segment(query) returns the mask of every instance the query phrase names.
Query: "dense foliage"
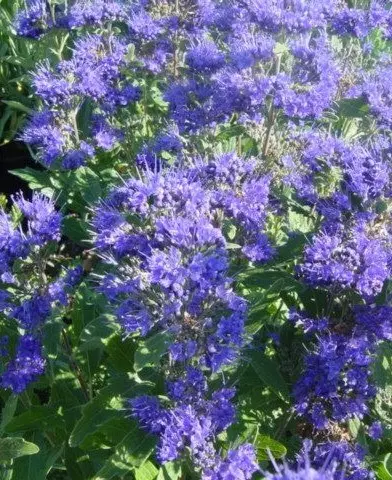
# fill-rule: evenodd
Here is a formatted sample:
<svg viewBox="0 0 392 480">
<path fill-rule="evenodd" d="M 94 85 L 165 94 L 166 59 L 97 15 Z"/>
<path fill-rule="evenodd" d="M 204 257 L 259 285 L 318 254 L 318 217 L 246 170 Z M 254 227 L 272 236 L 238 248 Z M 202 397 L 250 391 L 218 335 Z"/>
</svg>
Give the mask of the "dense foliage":
<svg viewBox="0 0 392 480">
<path fill-rule="evenodd" d="M 4 143 L 15 137 L 27 145 L 38 166 L 12 171 L 30 185 L 31 195 L 19 193 L 0 201 L 0 374 L 2 417 L 0 424 L 0 477 L 5 479 L 268 480 L 392 480 L 392 134 L 392 3 L 384 0 L 27 0 L 23 3 L 0 1 L 2 31 L 0 137 Z"/>
</svg>

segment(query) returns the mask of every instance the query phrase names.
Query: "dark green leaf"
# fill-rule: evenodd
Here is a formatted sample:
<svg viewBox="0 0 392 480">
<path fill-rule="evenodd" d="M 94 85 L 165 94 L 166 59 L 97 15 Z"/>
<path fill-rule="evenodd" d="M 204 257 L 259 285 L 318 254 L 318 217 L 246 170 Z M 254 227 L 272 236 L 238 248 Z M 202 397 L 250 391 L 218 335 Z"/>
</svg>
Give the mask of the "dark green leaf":
<svg viewBox="0 0 392 480">
<path fill-rule="evenodd" d="M 34 112 L 33 109 L 32 109 L 21 103 L 17 101 L 11 100 L 2 100 L 3 103 L 7 105 L 13 109 L 26 113 L 31 114 Z"/>
<path fill-rule="evenodd" d="M 148 384 L 138 384 L 133 380 L 124 374 L 111 381 L 110 385 L 102 389 L 96 397 L 84 406 L 82 413 L 82 417 L 76 424 L 71 434 L 69 441 L 69 446 L 74 447 L 80 445 L 87 437 L 93 435 L 106 423 L 110 420 L 116 417 L 123 417 L 122 407 L 119 401 L 114 402 L 115 399 L 131 397 L 140 393 L 148 388 Z"/>
<path fill-rule="evenodd" d="M 83 352 L 100 347 L 106 344 L 110 336 L 118 330 L 119 330 L 119 326 L 114 315 L 103 314 L 94 319 L 86 325 L 81 333 L 79 340 L 79 350 Z"/>
<path fill-rule="evenodd" d="M 128 338 L 124 338 L 120 335 L 114 335 L 109 341 L 107 345 L 106 350 L 109 355 L 110 359 L 110 363 L 119 371 L 125 372 L 129 372 L 133 371 L 134 361 L 135 347 L 135 343 L 132 339 Z"/>
<path fill-rule="evenodd" d="M 270 388 L 278 396 L 283 400 L 288 402 L 290 395 L 288 387 L 279 370 L 279 367 L 275 359 L 271 357 L 268 357 L 261 351 L 254 350 L 250 353 L 251 363 L 255 371 L 264 384 Z"/>
<path fill-rule="evenodd" d="M 44 429 L 49 431 L 57 429 L 65 429 L 64 419 L 56 410 L 46 406 L 32 406 L 30 409 L 15 417 L 7 424 L 5 429 L 7 433 L 23 432 L 37 429 L 40 430 Z"/>
<path fill-rule="evenodd" d="M 112 442 L 119 442 L 115 445 L 113 455 L 107 460 L 101 470 L 97 473 L 97 478 L 102 479 L 109 479 L 116 475 L 120 475 L 122 470 L 128 466 L 128 470 L 133 467 L 141 467 L 151 454 L 154 448 L 156 441 L 154 437 L 146 434 L 142 431 L 134 421 L 123 418 L 117 418 L 106 424 L 101 432 Z"/>
<path fill-rule="evenodd" d="M 63 442 L 56 444 L 51 440 L 51 443 L 45 438 L 43 434 L 39 432 L 35 432 L 32 437 L 32 440 L 39 445 L 39 452 L 35 455 L 18 458 L 14 463 L 12 480 L 46 480 L 49 472 L 63 451 Z"/>
<path fill-rule="evenodd" d="M 17 406 L 18 398 L 17 396 L 12 394 L 13 395 L 10 395 L 5 404 L 1 412 L 0 432 L 0 436 L 1 436 L 3 432 L 5 427 L 12 419 L 14 415 Z"/>
<path fill-rule="evenodd" d="M 9 172 L 14 175 L 26 181 L 31 189 L 41 189 L 45 187 L 50 187 L 50 174 L 46 171 L 36 170 L 28 167 L 23 169 L 14 169 Z"/>
<path fill-rule="evenodd" d="M 64 219 L 62 225 L 62 230 L 64 235 L 74 242 L 78 244 L 85 245 L 89 243 L 89 238 L 88 227 L 87 223 L 82 220 L 76 216 L 69 216 Z"/>
</svg>

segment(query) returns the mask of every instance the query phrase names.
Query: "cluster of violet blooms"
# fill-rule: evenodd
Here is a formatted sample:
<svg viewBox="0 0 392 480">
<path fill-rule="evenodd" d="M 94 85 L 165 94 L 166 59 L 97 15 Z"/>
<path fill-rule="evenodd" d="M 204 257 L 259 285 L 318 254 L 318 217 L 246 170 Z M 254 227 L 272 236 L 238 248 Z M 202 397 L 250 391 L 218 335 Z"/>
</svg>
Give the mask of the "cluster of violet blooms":
<svg viewBox="0 0 392 480">
<path fill-rule="evenodd" d="M 263 230 L 267 209 L 270 179 L 257 173 L 255 160 L 244 160 L 234 154 L 223 154 L 205 162 L 201 160 L 188 167 L 168 169 L 158 173 L 148 171 L 139 179 L 130 179 L 121 187 L 114 189 L 98 210 L 93 221 L 96 248 L 113 271 L 101 279 L 100 289 L 114 305 L 116 315 L 126 334 L 146 336 L 151 332 L 164 332 L 170 337 L 168 374 L 176 377 L 168 381 L 168 396 L 172 406 L 163 406 L 156 397 L 143 396 L 130 400 L 132 412 L 146 430 L 159 436 L 157 456 L 161 463 L 178 459 L 189 449 L 195 466 L 202 469 L 204 479 L 225 478 L 225 471 L 237 472 L 237 478 L 249 478 L 257 468 L 254 451 L 249 444 L 229 453 L 227 459 L 221 460 L 213 445 L 214 438 L 235 421 L 235 409 L 231 402 L 235 392 L 231 387 L 209 393 L 205 374 L 217 372 L 237 359 L 241 348 L 246 343 L 245 328 L 247 304 L 233 290 L 233 281 L 229 274 L 230 256 L 225 230 L 229 224 L 236 229 L 235 239 L 241 247 L 235 254 L 256 261 L 265 261 L 271 258 L 273 250 Z"/>
<path fill-rule="evenodd" d="M 79 33 L 73 44 L 70 58 L 53 67 L 42 65 L 34 75 L 33 84 L 43 106 L 24 131 L 22 138 L 38 150 L 41 163 L 65 169 L 78 168 L 102 150 L 111 150 L 125 134 L 114 124 L 117 115 L 141 98 L 137 78 L 160 78 L 168 111 L 168 125 L 143 147 L 135 160 L 144 172 L 114 190 L 100 205 L 93 221 L 95 247 L 106 265 L 109 273 L 100 279 L 100 289 L 112 305 L 125 334 L 145 336 L 161 333 L 170 338 L 166 404 L 150 395 L 131 399 L 130 409 L 142 428 L 158 437 L 157 457 L 162 463 L 189 456 L 205 480 L 251 479 L 258 468 L 254 447 L 247 443 L 221 457 L 215 438 L 236 420 L 232 387 L 212 391 L 207 380 L 240 358 L 241 349 L 250 341 L 245 334 L 247 303 L 234 292 L 229 270 L 233 258 L 255 263 L 269 261 L 275 253 L 264 228 L 267 214 L 277 211 L 269 190 L 278 183 L 273 175 L 266 175 L 257 161 L 230 154 L 207 156 L 198 151 L 189 162 L 184 148 L 195 139 L 215 134 L 223 124 L 234 121 L 249 129 L 259 128 L 262 135 L 262 155 L 266 154 L 278 121 L 293 128 L 282 140 L 287 148 L 279 160 L 280 182 L 291 188 L 299 202 L 312 207 L 322 220 L 320 230 L 305 248 L 303 261 L 297 267 L 297 277 L 312 287 L 321 288 L 346 305 L 343 318 L 312 318 L 304 312 L 291 311 L 290 319 L 310 337 L 313 346 L 304 358 L 304 370 L 294 389 L 296 411 L 327 439 L 310 450 L 306 445 L 295 467 L 285 466 L 266 477 L 272 480 L 309 479 L 372 479 L 372 474 L 363 467 L 364 449 L 344 441 L 331 441 L 329 433 L 335 423 L 366 416 L 376 392 L 371 383 L 371 367 L 377 346 L 384 340 L 392 340 L 392 308 L 374 304 L 392 270 L 391 228 L 387 216 L 391 191 L 390 174 L 391 144 L 387 130 L 392 121 L 392 83 L 387 59 L 381 58 L 376 67 L 365 72 L 348 61 L 341 61 L 330 38 L 356 42 L 365 53 L 368 35 L 377 29 L 386 40 L 392 38 L 392 12 L 384 2 L 371 1 L 368 9 L 352 8 L 339 1 L 269 0 L 163 2 L 77 1 L 51 8 L 48 1 L 30 0 L 15 22 L 19 34 L 36 39 L 57 27 Z M 370 139 L 346 140 L 323 129 L 322 118 L 342 98 L 357 98 L 364 102 L 379 131 Z M 88 103 L 93 113 L 89 132 L 79 131 L 78 112 Z M 42 296 L 32 296 L 11 316 L 20 322 L 21 312 L 30 312 L 32 302 L 43 303 Z M 9 265 L 13 262 L 8 230 L 3 248 Z M 161 152 L 175 153 L 178 162 L 169 169 Z M 373 438 L 380 438 L 383 430 L 377 422 L 368 431 Z M 89 31 L 95 27 L 121 24 L 119 30 Z M 60 279 L 63 287 L 73 283 L 74 275 Z M 26 331 L 30 334 L 37 322 L 30 321 Z M 32 377 L 44 370 L 42 360 Z M 53 302 L 47 294 L 45 313 Z M 229 242 L 236 242 L 240 249 L 232 251 Z M 7 300 L 3 299 L 7 312 L 13 312 Z M 18 231 L 23 241 L 31 235 Z M 9 371 L 17 369 L 16 359 Z"/>
<path fill-rule="evenodd" d="M 1 387 L 10 389 L 15 393 L 21 393 L 45 371 L 45 360 L 42 345 L 42 328 L 50 317 L 55 306 L 66 306 L 72 289 L 80 281 L 83 271 L 81 267 L 70 268 L 60 274 L 56 280 L 49 281 L 47 277 L 47 268 L 50 262 L 50 246 L 60 242 L 62 215 L 56 211 L 54 202 L 41 194 L 34 194 L 30 201 L 19 194 L 13 198 L 13 207 L 23 218 L 16 219 L 2 209 L 0 211 L 0 235 L 1 283 L 9 288 L 0 291 L 0 310 L 11 322 L 15 322 L 22 333 L 17 341 L 14 357 L 9 360 L 0 378 Z M 7 348 L 1 356 L 8 356 Z M 3 337 L 3 345 L 8 341 Z"/>
</svg>

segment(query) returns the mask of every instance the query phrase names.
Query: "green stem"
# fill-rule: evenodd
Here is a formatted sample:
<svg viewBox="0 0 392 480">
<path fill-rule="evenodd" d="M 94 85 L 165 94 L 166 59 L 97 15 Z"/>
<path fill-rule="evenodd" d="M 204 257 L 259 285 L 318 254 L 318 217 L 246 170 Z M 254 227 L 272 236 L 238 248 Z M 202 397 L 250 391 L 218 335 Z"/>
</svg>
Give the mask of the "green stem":
<svg viewBox="0 0 392 480">
<path fill-rule="evenodd" d="M 79 383 L 84 396 L 87 401 L 91 400 L 92 392 L 83 376 L 83 375 L 80 369 L 73 356 L 72 349 L 69 339 L 65 330 L 62 330 L 62 336 L 65 348 L 67 352 L 68 356 L 70 360 L 70 366 L 76 377 Z"/>
</svg>

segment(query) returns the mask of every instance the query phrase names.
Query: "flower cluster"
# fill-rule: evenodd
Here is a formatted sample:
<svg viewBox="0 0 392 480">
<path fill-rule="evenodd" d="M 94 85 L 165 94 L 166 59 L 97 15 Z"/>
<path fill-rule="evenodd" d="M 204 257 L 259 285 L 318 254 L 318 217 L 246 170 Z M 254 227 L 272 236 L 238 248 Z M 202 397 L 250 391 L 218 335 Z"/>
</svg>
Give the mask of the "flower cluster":
<svg viewBox="0 0 392 480">
<path fill-rule="evenodd" d="M 368 437 L 376 441 L 383 436 L 383 424 L 369 421 L 370 406 L 377 393 L 371 373 L 380 343 L 392 340 L 392 310 L 386 301 L 392 269 L 391 166 L 392 83 L 388 41 L 392 38 L 392 11 L 388 2 L 371 0 L 366 8 L 352 7 L 339 0 L 204 0 L 166 1 L 76 0 L 53 5 L 45 0 L 28 0 L 14 23 L 19 34 L 30 38 L 69 33 L 57 54 L 58 63 L 43 62 L 32 75 L 33 89 L 40 103 L 20 137 L 37 151 L 39 160 L 50 170 L 76 170 L 89 162 L 106 191 L 105 174 L 111 169 L 134 172 L 82 217 L 90 224 L 94 254 L 101 260 L 93 278 L 125 335 L 145 346 L 151 341 L 163 344 L 158 368 L 165 373 L 164 395 L 145 395 L 129 399 L 129 413 L 147 433 L 157 437 L 156 457 L 160 463 L 188 461 L 203 480 L 250 480 L 259 469 L 254 446 L 248 443 L 221 448 L 228 429 L 236 421 L 235 392 L 223 375 L 233 376 L 244 348 L 252 342 L 253 326 L 245 327 L 251 299 L 271 317 L 271 324 L 283 325 L 290 307 L 289 321 L 299 328 L 287 327 L 308 344 L 293 391 L 295 412 L 318 441 L 311 450 L 307 442 L 295 463 L 274 464 L 275 473 L 265 473 L 268 480 L 365 480 L 373 476 L 365 467 L 365 452 L 353 443 L 344 424 L 353 418 L 363 420 Z M 35 194 L 31 202 L 17 195 L 13 215 L 0 210 L 0 275 L 5 288 L 0 294 L 0 310 L 24 332 L 1 378 L 1 385 L 19 394 L 44 371 L 45 363 L 40 331 L 55 306 L 67 305 L 69 295 L 83 273 L 79 266 L 47 277 L 48 244 L 60 243 L 62 217 L 51 200 Z M 268 273 L 280 279 L 272 285 L 256 284 L 276 257 L 277 262 Z M 286 262 L 283 250 L 292 243 L 302 252 Z M 267 366 L 285 354 L 283 347 L 266 360 Z M 257 266 L 254 284 L 248 291 L 246 277 Z M 59 178 L 77 178 L 78 173 L 59 172 Z M 257 341 L 264 341 L 266 333 L 255 328 Z M 291 367 L 282 371 L 282 382 L 293 373 Z"/>
<path fill-rule="evenodd" d="M 113 191 L 99 208 L 93 220 L 96 247 L 108 264 L 115 264 L 115 269 L 100 280 L 100 289 L 114 305 L 116 315 L 126 334 L 146 336 L 161 331 L 170 337 L 169 353 L 170 363 L 182 369 L 195 363 L 213 373 L 234 361 L 245 341 L 244 321 L 247 307 L 245 301 L 233 291 L 233 282 L 228 272 L 230 255 L 226 233 L 233 232 L 229 240 L 241 242 L 238 246 L 244 257 L 254 261 L 265 261 L 271 258 L 273 250 L 263 229 L 268 207 L 270 179 L 257 173 L 255 161 L 240 158 L 234 154 L 224 154 L 207 161 L 196 160 L 192 166 L 154 173 L 148 169 L 141 180 L 132 179 Z M 200 371 L 188 368 L 185 379 L 176 380 L 168 385 L 169 396 L 176 403 L 172 410 L 162 409 L 155 397 L 137 398 L 131 401 L 133 412 L 147 431 L 159 435 L 158 460 L 169 461 L 178 458 L 186 446 L 190 448 L 196 464 L 205 469 L 205 478 L 225 478 L 225 471 L 243 471 L 243 478 L 250 478 L 256 463 L 242 450 L 229 452 L 227 459 L 217 462 L 212 443 L 213 438 L 233 422 L 234 410 L 229 401 L 235 392 L 229 389 L 215 391 L 209 401 L 202 399 L 206 392 L 206 382 Z"/>
<path fill-rule="evenodd" d="M 143 428 L 150 433 L 159 436 L 159 442 L 157 450 L 157 457 L 162 462 L 177 460 L 184 452 L 185 447 L 189 449 L 195 468 L 202 470 L 202 479 L 225 479 L 230 474 L 236 474 L 236 478 L 250 479 L 258 467 L 252 446 L 244 445 L 235 450 L 229 452 L 226 459 L 221 459 L 214 447 L 214 438 L 232 424 L 235 418 L 235 408 L 230 402 L 235 393 L 233 389 L 225 388 L 213 392 L 209 399 L 207 380 L 200 370 L 189 367 L 184 377 L 168 383 L 168 397 L 173 404 L 171 408 L 164 408 L 156 397 L 144 396 L 131 399 L 130 404 L 132 415 L 137 418 Z"/>
<path fill-rule="evenodd" d="M 390 275 L 390 261 L 391 230 L 385 219 L 385 209 L 380 208 L 390 197 L 389 141 L 382 135 L 373 146 L 367 146 L 357 142 L 350 144 L 327 134 L 313 133 L 293 136 L 293 153 L 287 154 L 283 160 L 283 167 L 286 173 L 284 182 L 292 187 L 300 199 L 309 204 L 314 205 L 323 218 L 320 230 L 305 249 L 303 263 L 298 266 L 298 273 L 308 283 L 315 286 L 322 286 L 336 292 L 349 289 L 356 291 L 365 299 L 369 300 L 381 292 L 384 282 Z"/>
<path fill-rule="evenodd" d="M 364 467 L 365 452 L 359 445 L 353 445 L 345 441 L 338 442 L 330 441 L 317 444 L 313 446 L 311 440 L 304 440 L 302 449 L 293 465 L 286 464 L 281 467 L 271 458 L 273 464 L 277 473 L 267 474 L 267 480 L 343 480 L 362 480 L 374 478 L 374 475 Z"/>
<path fill-rule="evenodd" d="M 42 354 L 42 345 L 40 328 L 50 316 L 54 305 L 59 304 L 66 305 L 68 301 L 68 294 L 81 278 L 83 268 L 79 267 L 69 269 L 55 281 L 50 282 L 46 281 L 46 268 L 50 253 L 49 245 L 60 241 L 62 216 L 55 208 L 54 202 L 41 194 L 34 193 L 31 201 L 26 199 L 20 194 L 14 198 L 14 212 L 20 212 L 24 219 L 24 224 L 3 210 L 0 211 L 2 238 L 0 245 L 0 255 L 2 259 L 2 274 L 1 278 L 4 288 L 1 293 L 0 312 L 6 315 L 8 321 L 15 321 L 23 333 L 17 341 L 15 357 L 9 362 L 0 378 L 0 382 L 3 388 L 9 388 L 15 393 L 20 393 L 38 376 L 44 373 L 45 361 Z M 29 269 L 28 278 L 18 264 L 26 260 L 25 270 Z M 10 288 L 6 291 L 7 283 Z"/>
<path fill-rule="evenodd" d="M 88 158 L 94 156 L 96 149 L 106 151 L 112 149 L 121 136 L 121 132 L 113 125 L 113 120 L 119 109 L 139 99 L 140 95 L 139 88 L 126 79 L 122 71 L 126 64 L 127 45 L 114 36 L 92 34 L 78 39 L 73 46 L 71 59 L 61 61 L 53 70 L 46 64 L 41 66 L 33 75 L 33 86 L 37 95 L 42 101 L 44 106 L 42 110 L 34 114 L 21 137 L 24 141 L 37 148 L 40 154 L 40 160 L 48 167 L 61 163 L 62 168 L 73 169 L 85 164 Z M 81 129 L 86 127 L 80 124 L 79 118 L 86 110 L 91 111 L 92 122 L 88 136 L 81 136 Z"/>
<path fill-rule="evenodd" d="M 147 172 L 144 179 L 127 181 L 124 186 L 114 190 L 96 214 L 93 223 L 96 234 L 95 244 L 100 253 L 113 257 L 108 261 L 116 264 L 116 274 L 110 273 L 102 279 L 100 289 L 109 299 L 117 303 L 116 316 L 127 334 L 139 333 L 143 336 L 156 329 L 169 332 L 175 338 L 169 350 L 173 362 L 197 358 L 214 371 L 234 359 L 243 342 L 246 303 L 232 291 L 232 280 L 228 275 L 229 255 L 225 233 L 228 229 L 236 234 L 230 240 L 242 242 L 239 246 L 245 257 L 253 261 L 265 261 L 271 258 L 273 250 L 263 229 L 268 207 L 269 178 L 256 173 L 254 160 L 246 161 L 233 154 L 225 154 L 208 162 L 197 161 L 194 166 L 159 173 Z"/>
<path fill-rule="evenodd" d="M 314 350 L 306 355 L 304 361 L 304 371 L 296 385 L 294 391 L 297 413 L 306 416 L 317 429 L 327 429 L 330 422 L 341 422 L 353 417 L 361 418 L 369 412 L 368 402 L 376 395 L 376 390 L 371 381 L 371 367 L 377 345 L 383 341 L 390 340 L 392 327 L 392 309 L 386 306 L 378 307 L 362 306 L 355 309 L 353 313 L 353 326 L 347 319 L 344 325 L 330 323 L 323 328 L 316 338 Z M 320 331 L 320 320 L 313 321 L 307 318 L 303 321 L 303 314 L 293 313 L 293 321 L 298 325 L 307 325 L 307 331 Z M 345 333 L 335 333 L 343 328 L 347 329 Z"/>
</svg>

